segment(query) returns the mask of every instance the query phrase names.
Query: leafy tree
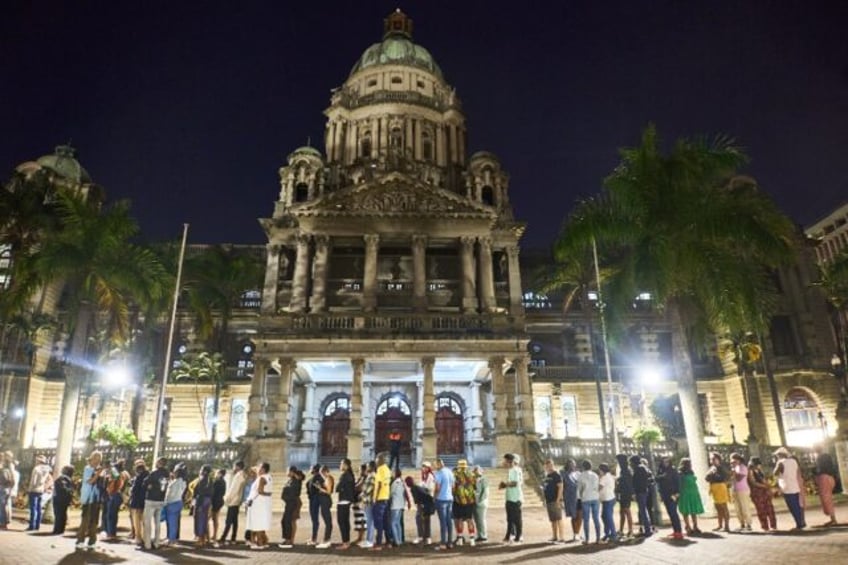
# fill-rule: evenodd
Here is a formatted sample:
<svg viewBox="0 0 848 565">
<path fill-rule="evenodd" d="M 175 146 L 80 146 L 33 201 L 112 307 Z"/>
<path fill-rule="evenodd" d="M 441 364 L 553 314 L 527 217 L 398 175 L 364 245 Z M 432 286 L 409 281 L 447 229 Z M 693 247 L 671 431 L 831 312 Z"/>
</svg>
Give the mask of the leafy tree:
<svg viewBox="0 0 848 565">
<path fill-rule="evenodd" d="M 639 146 L 621 150 L 621 162 L 605 180 L 602 195 L 580 203 L 565 225 L 554 250 L 563 257 L 585 247 L 595 237 L 600 248 L 613 252 L 615 270 L 604 294 L 608 301 L 620 308 L 630 303 L 637 292 L 650 291 L 658 306 L 666 308 L 673 328 L 673 358 L 689 448 L 697 476 L 706 473 L 707 455 L 691 356 L 688 328 L 694 320 L 684 318 L 684 313 L 698 314 L 714 332 L 746 326 L 762 314 L 762 294 L 771 290 L 769 270 L 794 260 L 797 233 L 793 224 L 758 188 L 752 178 L 739 177 L 736 171 L 748 161 L 743 151 L 728 138 L 680 139 L 664 154 L 653 124 L 645 129 Z"/>
</svg>

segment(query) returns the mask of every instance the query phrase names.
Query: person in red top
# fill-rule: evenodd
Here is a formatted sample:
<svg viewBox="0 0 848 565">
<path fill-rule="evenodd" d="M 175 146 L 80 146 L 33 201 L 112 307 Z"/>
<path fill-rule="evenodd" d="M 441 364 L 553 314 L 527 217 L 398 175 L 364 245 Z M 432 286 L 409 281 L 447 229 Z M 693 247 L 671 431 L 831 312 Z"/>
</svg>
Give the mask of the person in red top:
<svg viewBox="0 0 848 565">
<path fill-rule="evenodd" d="M 400 460 L 400 455 L 402 436 L 400 432 L 396 430 L 392 431 L 388 436 L 390 443 L 390 456 L 389 467 L 390 469 L 399 470 Z"/>
</svg>

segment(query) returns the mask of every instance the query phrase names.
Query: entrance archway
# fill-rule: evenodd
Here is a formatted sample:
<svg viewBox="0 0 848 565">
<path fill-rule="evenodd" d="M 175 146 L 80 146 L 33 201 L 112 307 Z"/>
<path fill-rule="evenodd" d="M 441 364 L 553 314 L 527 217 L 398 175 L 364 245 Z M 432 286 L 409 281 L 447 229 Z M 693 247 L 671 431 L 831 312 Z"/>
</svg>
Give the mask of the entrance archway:
<svg viewBox="0 0 848 565">
<path fill-rule="evenodd" d="M 464 419 L 461 405 L 457 399 L 449 395 L 441 395 L 435 399 L 435 426 L 437 434 L 437 453 L 441 455 L 460 454 L 464 453 Z"/>
<path fill-rule="evenodd" d="M 824 441 L 827 436 L 826 424 L 821 412 L 819 404 L 811 391 L 803 387 L 794 387 L 788 391 L 784 399 L 783 414 L 784 425 L 786 434 L 787 444 L 791 446 L 810 446 Z"/>
<path fill-rule="evenodd" d="M 410 455 L 413 436 L 412 432 L 413 426 L 411 410 L 405 397 L 399 393 L 394 393 L 383 398 L 377 407 L 375 419 L 375 453 L 388 452 L 390 448 L 389 435 L 394 432 L 401 433 L 401 455 Z"/>
<path fill-rule="evenodd" d="M 347 455 L 347 438 L 350 428 L 350 399 L 346 396 L 338 396 L 329 401 L 324 408 L 322 416 L 321 433 L 321 456 L 343 457 Z"/>
</svg>

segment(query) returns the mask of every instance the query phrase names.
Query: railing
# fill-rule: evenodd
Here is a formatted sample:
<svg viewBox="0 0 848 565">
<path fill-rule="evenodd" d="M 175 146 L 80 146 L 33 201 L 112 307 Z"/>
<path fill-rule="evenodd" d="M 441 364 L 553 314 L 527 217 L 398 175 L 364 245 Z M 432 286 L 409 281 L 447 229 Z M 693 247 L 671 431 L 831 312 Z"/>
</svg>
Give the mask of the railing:
<svg viewBox="0 0 848 565">
<path fill-rule="evenodd" d="M 502 333 L 510 335 L 521 329 L 509 316 L 442 314 L 436 315 L 396 314 L 290 314 L 284 313 L 273 318 L 266 318 L 261 322 L 266 335 L 283 334 L 300 334 L 314 332 L 323 335 L 330 332 L 347 335 L 353 333 L 361 334 L 365 337 L 370 335 L 383 336 L 386 332 L 403 333 L 424 337 L 428 334 L 449 334 L 453 337 L 476 337 L 481 335 Z"/>
<path fill-rule="evenodd" d="M 613 463 L 614 455 L 608 441 L 601 439 L 568 438 L 563 440 L 549 438 L 540 440 L 541 451 L 545 458 L 550 458 L 560 465 L 566 458 L 572 458 L 576 460 L 588 459 L 596 464 L 602 462 Z M 675 457 L 678 451 L 677 442 L 670 440 L 656 442 L 651 444 L 651 451 L 655 458 L 670 456 Z M 645 455 L 643 445 L 630 438 L 620 438 L 620 451 L 626 455 L 638 454 Z"/>
</svg>

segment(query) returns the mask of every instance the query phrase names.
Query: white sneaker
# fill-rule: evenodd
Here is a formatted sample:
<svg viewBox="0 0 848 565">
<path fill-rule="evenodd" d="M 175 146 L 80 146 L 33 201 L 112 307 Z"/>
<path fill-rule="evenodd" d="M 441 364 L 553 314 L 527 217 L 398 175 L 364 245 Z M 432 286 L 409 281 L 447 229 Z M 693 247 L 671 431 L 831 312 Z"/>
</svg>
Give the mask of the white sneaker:
<svg viewBox="0 0 848 565">
<path fill-rule="evenodd" d="M 464 538 L 462 537 L 457 537 L 455 544 L 457 546 L 462 546 L 464 543 Z"/>
<path fill-rule="evenodd" d="M 288 543 L 280 543 L 279 545 L 278 543 L 278 548 L 283 549 L 289 549 L 293 548 L 293 545 Z"/>
<path fill-rule="evenodd" d="M 373 547 L 373 543 L 366 540 L 359 544 L 359 547 L 366 549 L 372 548 Z"/>
<path fill-rule="evenodd" d="M 469 546 L 473 547 L 476 545 L 476 541 L 474 537 L 470 537 L 469 540 Z"/>
<path fill-rule="evenodd" d="M 79 542 L 75 544 L 75 548 L 78 549 L 86 549 L 87 546 L 85 542 Z"/>
<path fill-rule="evenodd" d="M 417 537 L 412 543 L 416 545 L 420 544 L 422 542 L 422 538 L 418 537 Z"/>
<path fill-rule="evenodd" d="M 324 542 L 317 545 L 316 546 L 317 549 L 329 549 L 331 546 L 331 542 L 327 541 Z"/>
<path fill-rule="evenodd" d="M 424 545 L 427 546 L 431 545 L 432 543 L 432 539 L 428 537 L 424 539 Z"/>
</svg>

